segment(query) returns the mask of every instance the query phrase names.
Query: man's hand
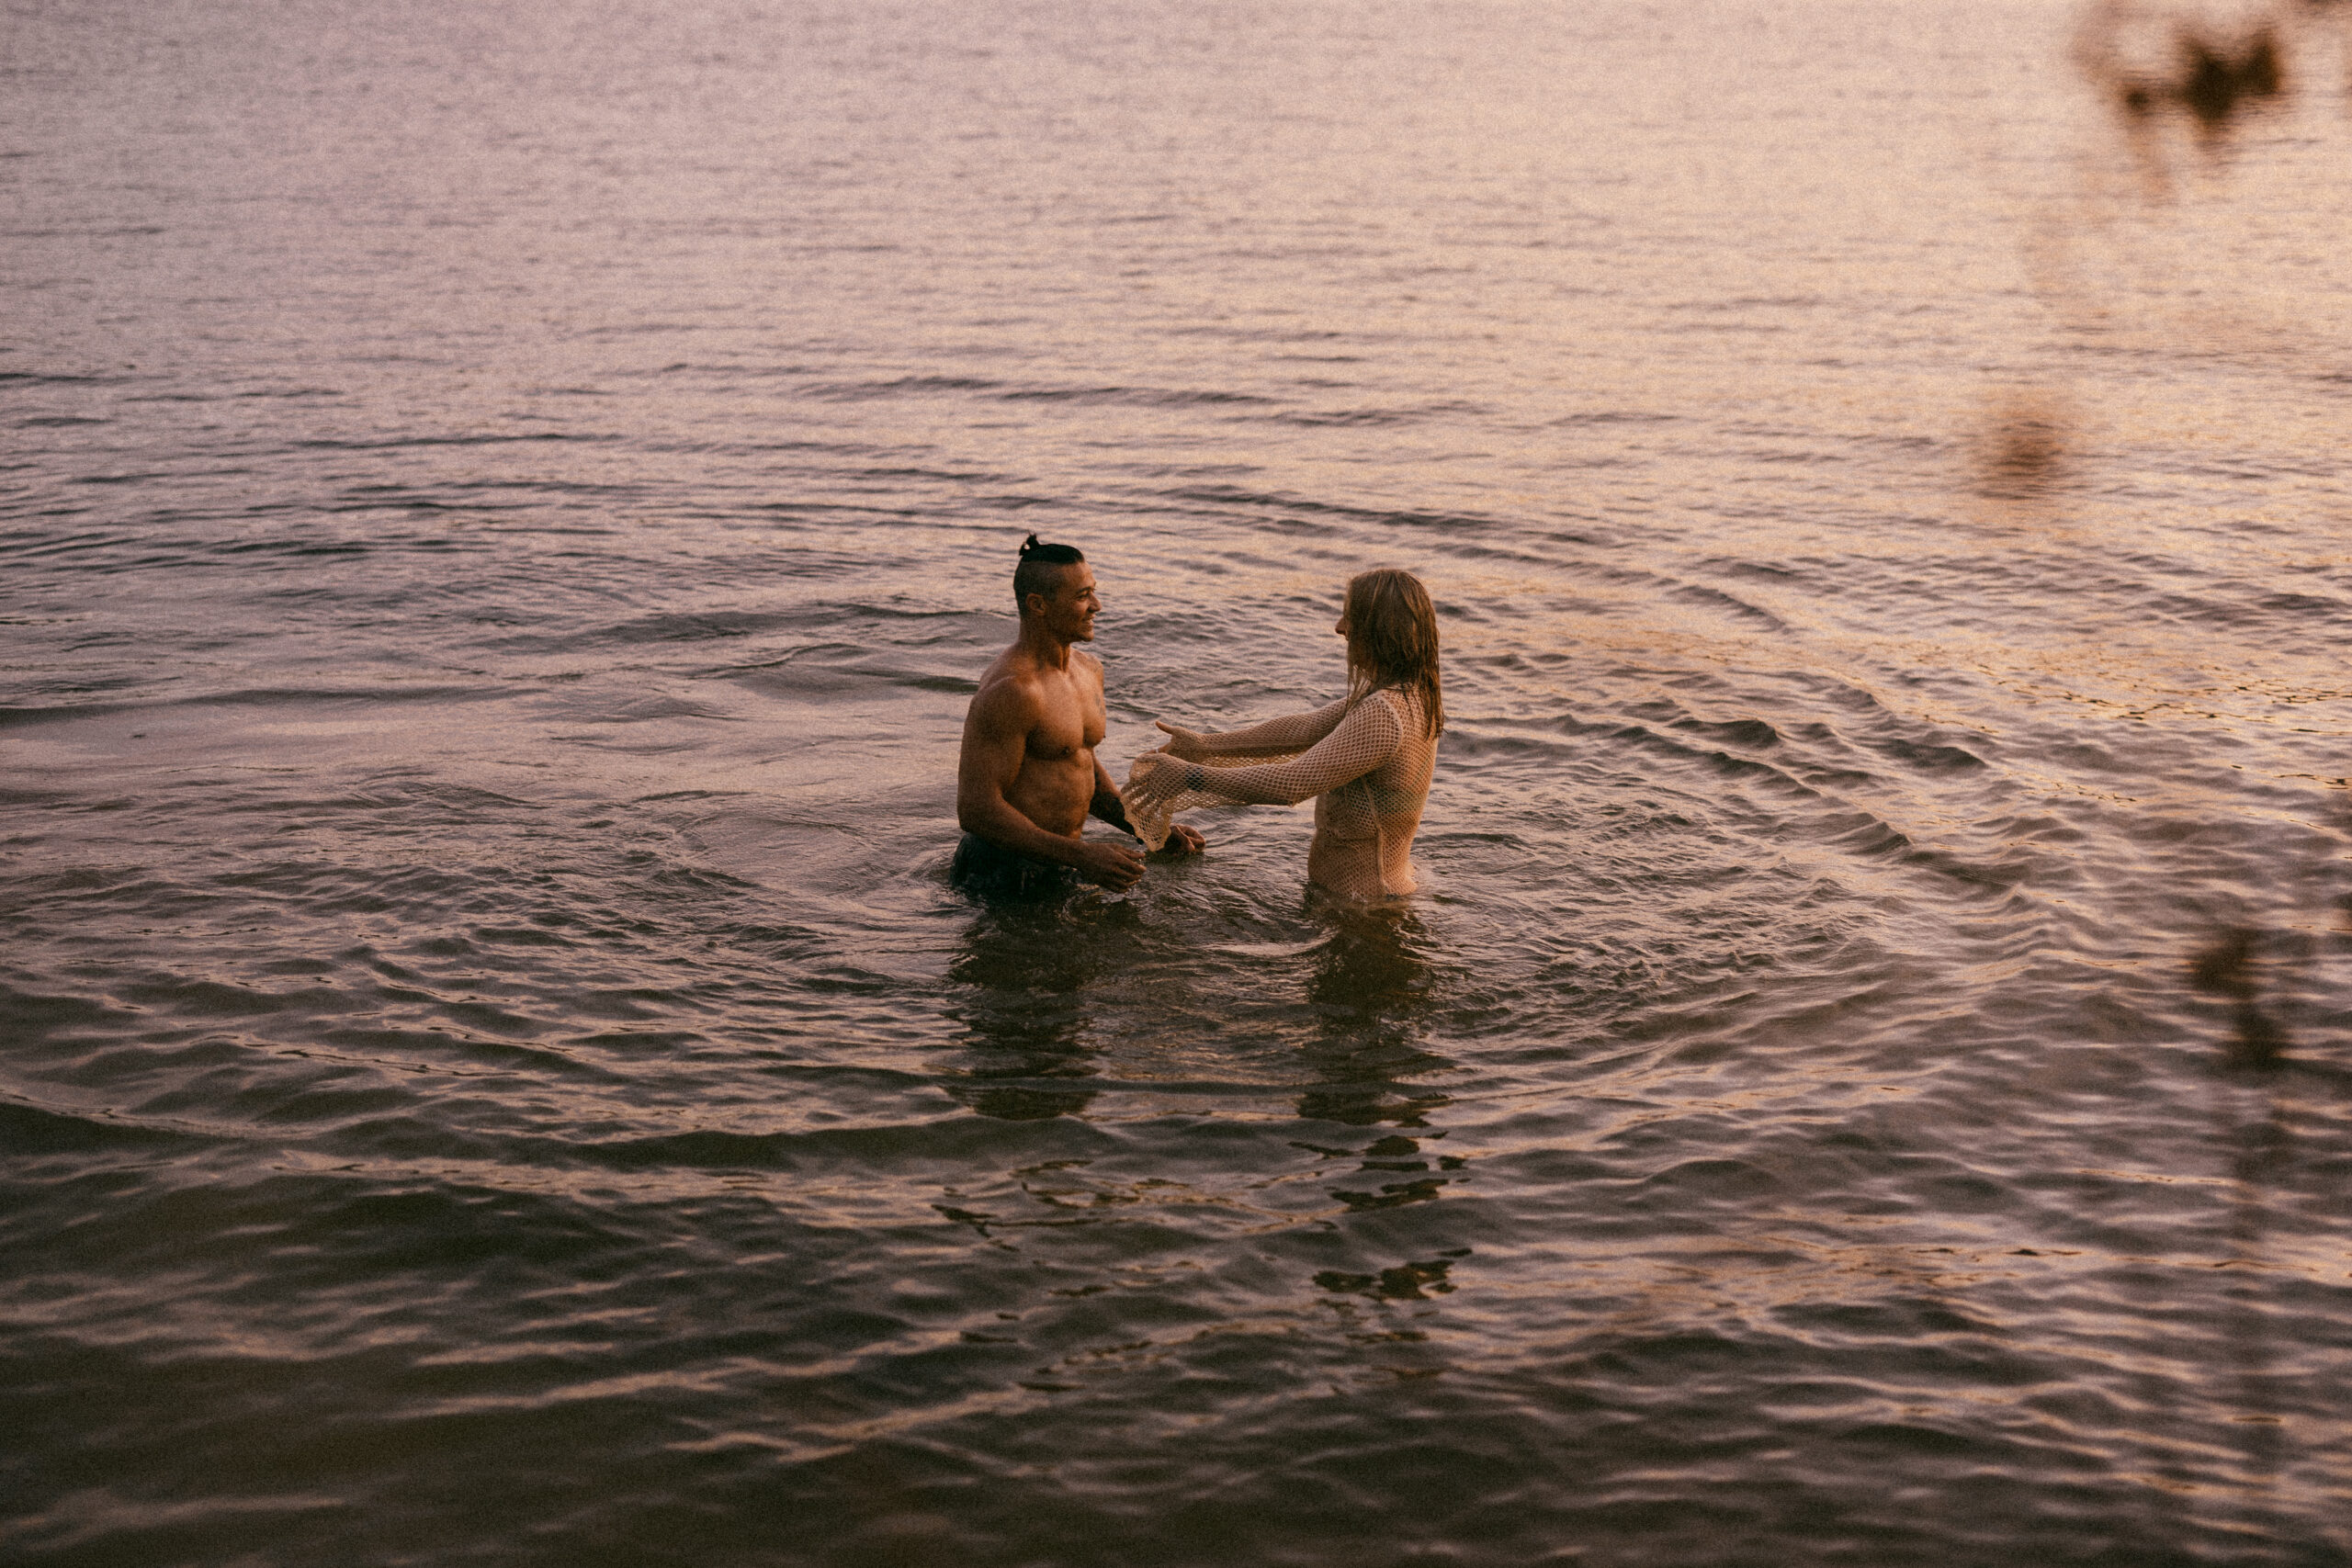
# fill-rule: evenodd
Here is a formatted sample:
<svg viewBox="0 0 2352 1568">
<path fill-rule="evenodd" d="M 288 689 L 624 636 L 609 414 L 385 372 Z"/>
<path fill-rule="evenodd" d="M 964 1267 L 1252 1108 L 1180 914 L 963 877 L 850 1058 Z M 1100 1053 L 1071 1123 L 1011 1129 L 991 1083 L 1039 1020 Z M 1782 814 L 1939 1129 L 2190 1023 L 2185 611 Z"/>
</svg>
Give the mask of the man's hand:
<svg viewBox="0 0 2352 1568">
<path fill-rule="evenodd" d="M 1141 852 L 1125 846 L 1102 841 L 1080 840 L 1077 858 L 1071 863 L 1083 879 L 1114 890 L 1124 890 L 1138 881 L 1144 873 L 1145 863 Z"/>
<path fill-rule="evenodd" d="M 1183 823 L 1171 823 L 1170 835 L 1162 847 L 1165 852 L 1182 854 L 1199 853 L 1205 848 L 1205 840 L 1203 835 L 1194 829 Z"/>
</svg>

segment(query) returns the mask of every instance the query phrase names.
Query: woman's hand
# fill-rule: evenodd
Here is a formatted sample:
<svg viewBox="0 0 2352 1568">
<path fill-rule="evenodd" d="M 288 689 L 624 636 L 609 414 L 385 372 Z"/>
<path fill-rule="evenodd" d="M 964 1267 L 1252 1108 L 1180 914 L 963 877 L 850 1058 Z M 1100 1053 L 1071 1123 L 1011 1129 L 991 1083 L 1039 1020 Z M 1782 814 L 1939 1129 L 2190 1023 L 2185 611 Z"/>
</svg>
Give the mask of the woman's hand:
<svg viewBox="0 0 2352 1568">
<path fill-rule="evenodd" d="M 1165 751 L 1147 751 L 1136 758 L 1125 794 L 1129 799 L 1153 805 L 1170 799 L 1182 791 L 1189 765 Z"/>
<path fill-rule="evenodd" d="M 1171 725 L 1163 720 L 1155 720 L 1156 727 L 1170 738 L 1161 749 L 1167 753 L 1188 761 L 1198 761 L 1207 755 L 1206 737 L 1199 732 Z"/>
</svg>

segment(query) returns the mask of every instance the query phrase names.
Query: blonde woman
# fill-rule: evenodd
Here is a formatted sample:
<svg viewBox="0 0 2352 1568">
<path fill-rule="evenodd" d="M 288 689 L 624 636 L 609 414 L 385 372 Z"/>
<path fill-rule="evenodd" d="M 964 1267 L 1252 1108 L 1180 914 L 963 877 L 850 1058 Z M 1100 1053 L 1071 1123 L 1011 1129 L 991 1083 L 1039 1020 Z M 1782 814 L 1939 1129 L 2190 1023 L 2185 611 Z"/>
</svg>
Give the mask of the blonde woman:
<svg viewBox="0 0 2352 1568">
<path fill-rule="evenodd" d="M 1408 572 L 1384 568 L 1351 579 L 1335 631 L 1347 639 L 1348 694 L 1324 707 L 1224 733 L 1198 733 L 1159 721 L 1170 739 L 1161 749 L 1137 758 L 1125 795 L 1127 811 L 1148 843 L 1165 831 L 1173 811 L 1208 803 L 1292 805 L 1312 796 L 1317 804 L 1307 879 L 1319 887 L 1351 897 L 1371 898 L 1408 894 L 1417 886 L 1409 853 L 1431 781 L 1438 739 L 1443 728 L 1436 617 L 1425 587 Z"/>
</svg>

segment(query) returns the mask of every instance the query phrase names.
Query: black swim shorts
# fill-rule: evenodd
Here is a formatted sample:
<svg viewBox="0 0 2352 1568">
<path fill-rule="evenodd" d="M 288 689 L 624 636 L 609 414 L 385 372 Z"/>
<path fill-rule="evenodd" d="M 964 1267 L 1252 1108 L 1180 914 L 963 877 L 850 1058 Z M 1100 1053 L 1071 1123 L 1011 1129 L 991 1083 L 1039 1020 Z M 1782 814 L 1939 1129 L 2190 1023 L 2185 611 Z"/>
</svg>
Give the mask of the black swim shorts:
<svg viewBox="0 0 2352 1568">
<path fill-rule="evenodd" d="M 960 840 L 950 869 L 950 885 L 967 893 L 983 896 L 1037 897 L 1066 891 L 1078 886 L 1080 880 L 1073 867 L 1024 855 L 967 832 Z"/>
</svg>

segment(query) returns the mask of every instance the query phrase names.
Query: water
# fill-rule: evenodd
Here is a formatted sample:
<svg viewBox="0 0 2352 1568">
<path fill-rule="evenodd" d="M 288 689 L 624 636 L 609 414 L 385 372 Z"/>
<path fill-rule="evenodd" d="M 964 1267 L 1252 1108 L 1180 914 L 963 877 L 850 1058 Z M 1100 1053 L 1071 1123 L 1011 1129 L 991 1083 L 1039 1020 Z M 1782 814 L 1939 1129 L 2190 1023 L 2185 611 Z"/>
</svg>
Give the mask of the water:
<svg viewBox="0 0 2352 1568">
<path fill-rule="evenodd" d="M 2344 1563 L 2347 1474 L 2346 650 L 2344 56 L 2326 14 L 2282 14 L 2290 89 L 2204 132 L 2164 104 L 2134 122 L 2080 61 L 2165 61 L 2165 20 L 2035 4 L 1415 3 L 345 6 L 17 4 L 5 19 L 0 693 L 4 1546 L 24 1563 Z M 1408 911 L 1378 917 L 1304 897 L 1305 810 L 1204 814 L 1211 853 L 1060 908 L 980 911 L 945 888 L 956 729 L 975 676 L 1009 637 L 1012 550 L 1029 529 L 1085 547 L 1102 584 L 1114 773 L 1170 718 L 1230 726 L 1336 692 L 1338 585 L 1372 563 L 1422 572 L 1442 606 L 1450 716 Z"/>
</svg>

